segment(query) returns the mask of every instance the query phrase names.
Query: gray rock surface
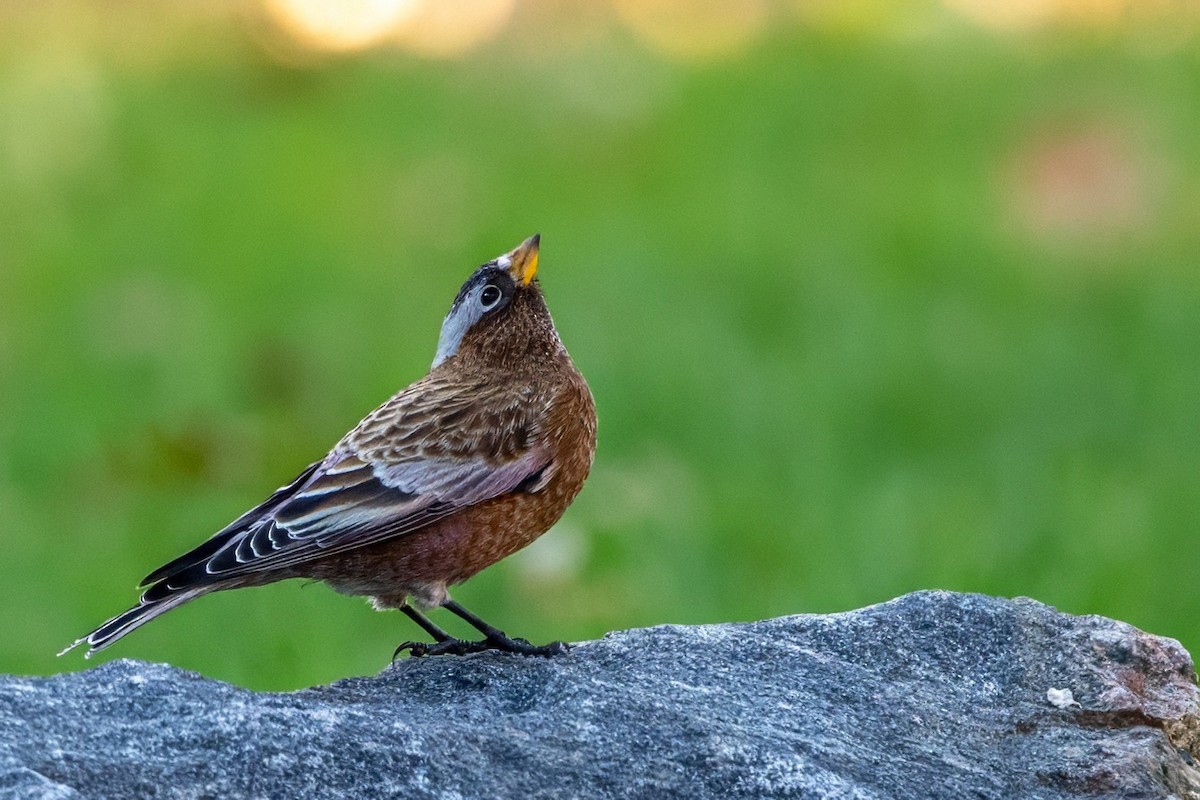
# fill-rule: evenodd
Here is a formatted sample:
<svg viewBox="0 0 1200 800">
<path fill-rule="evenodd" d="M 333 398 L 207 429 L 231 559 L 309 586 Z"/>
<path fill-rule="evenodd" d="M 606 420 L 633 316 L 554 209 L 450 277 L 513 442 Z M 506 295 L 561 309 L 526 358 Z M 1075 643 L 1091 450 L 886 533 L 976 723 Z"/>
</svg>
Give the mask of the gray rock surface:
<svg viewBox="0 0 1200 800">
<path fill-rule="evenodd" d="M 314 798 L 319 797 L 510 798 L 932 798 L 1199 797 L 1197 692 L 1191 659 L 1177 643 L 1105 618 L 1067 616 L 1037 602 L 923 591 L 858 611 L 827 616 L 801 615 L 754 623 L 695 627 L 665 626 L 614 633 L 553 660 L 490 653 L 399 662 L 378 675 L 287 694 L 254 693 L 167 666 L 126 661 L 50 678 L 0 677 L 0 795 L 33 798 Z"/>
</svg>

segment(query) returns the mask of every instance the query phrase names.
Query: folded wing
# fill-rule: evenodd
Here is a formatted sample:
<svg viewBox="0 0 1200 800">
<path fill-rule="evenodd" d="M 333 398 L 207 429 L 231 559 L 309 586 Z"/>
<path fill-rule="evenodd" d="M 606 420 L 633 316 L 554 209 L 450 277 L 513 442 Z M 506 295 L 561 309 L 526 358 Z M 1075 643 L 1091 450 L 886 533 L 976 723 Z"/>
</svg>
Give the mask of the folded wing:
<svg viewBox="0 0 1200 800">
<path fill-rule="evenodd" d="M 369 464 L 353 454 L 335 452 L 318 467 L 307 470 L 298 479 L 196 549 L 148 576 L 143 602 L 154 602 L 196 585 L 217 583 L 249 574 L 286 569 L 308 561 L 410 533 L 459 510 L 512 491 L 547 468 L 550 459 L 538 449 L 531 449 L 507 463 L 496 464 L 484 459 L 422 458 L 391 465 Z"/>
</svg>

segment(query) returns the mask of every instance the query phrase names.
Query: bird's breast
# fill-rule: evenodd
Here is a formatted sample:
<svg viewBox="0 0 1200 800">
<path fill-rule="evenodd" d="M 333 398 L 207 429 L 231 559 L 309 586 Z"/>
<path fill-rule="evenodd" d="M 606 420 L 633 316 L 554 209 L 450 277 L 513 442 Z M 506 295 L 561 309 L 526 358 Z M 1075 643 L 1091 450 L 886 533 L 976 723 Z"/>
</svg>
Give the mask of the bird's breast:
<svg viewBox="0 0 1200 800">
<path fill-rule="evenodd" d="M 457 584 L 531 543 L 556 523 L 580 491 L 591 468 L 596 446 L 596 413 L 593 399 L 584 379 L 573 368 L 546 405 L 531 446 L 544 448 L 551 456 L 546 478 L 519 487 L 512 491 L 461 510 L 422 529 L 338 556 L 336 564 L 313 565 L 308 575 L 329 581 L 336 589 L 347 593 L 394 597 L 397 603 L 407 594 L 428 598 L 440 597 L 448 585 Z M 341 578 L 348 573 L 367 578 L 350 583 Z"/>
</svg>

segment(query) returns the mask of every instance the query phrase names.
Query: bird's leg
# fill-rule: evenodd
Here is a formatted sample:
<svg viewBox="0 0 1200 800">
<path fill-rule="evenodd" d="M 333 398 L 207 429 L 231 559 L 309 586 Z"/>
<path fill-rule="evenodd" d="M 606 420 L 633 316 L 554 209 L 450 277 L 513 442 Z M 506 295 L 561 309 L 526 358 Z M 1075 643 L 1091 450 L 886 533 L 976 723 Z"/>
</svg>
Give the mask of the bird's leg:
<svg viewBox="0 0 1200 800">
<path fill-rule="evenodd" d="M 510 638 L 503 632 L 483 620 L 453 600 L 449 599 L 442 606 L 455 614 L 484 634 L 485 639 L 479 642 L 467 643 L 473 647 L 471 651 L 493 649 L 526 655 L 535 655 L 548 656 L 565 654 L 569 649 L 565 642 L 553 642 L 547 645 L 536 646 L 523 639 Z"/>
<path fill-rule="evenodd" d="M 407 603 L 399 607 L 403 612 L 435 640 L 435 646 L 447 643 L 459 643 L 453 637 L 419 611 Z M 393 662 L 403 652 L 407 650 L 414 657 L 420 657 L 429 653 L 430 645 L 421 642 L 407 641 L 399 645 L 394 652 L 392 658 Z"/>
<path fill-rule="evenodd" d="M 442 605 L 484 634 L 485 638 L 480 641 L 468 641 L 456 639 L 408 604 L 401 606 L 401 610 L 415 622 L 435 640 L 434 644 L 411 641 L 404 642 L 393 652 L 393 661 L 403 652 L 407 651 L 413 659 L 431 655 L 461 655 L 493 649 L 525 655 L 553 656 L 566 653 L 569 647 L 561 641 L 542 646 L 536 646 L 523 639 L 513 639 L 450 599 Z"/>
<path fill-rule="evenodd" d="M 407 603 L 400 609 L 432 637 L 437 642 L 450 641 L 453 637 L 412 606 Z"/>
</svg>

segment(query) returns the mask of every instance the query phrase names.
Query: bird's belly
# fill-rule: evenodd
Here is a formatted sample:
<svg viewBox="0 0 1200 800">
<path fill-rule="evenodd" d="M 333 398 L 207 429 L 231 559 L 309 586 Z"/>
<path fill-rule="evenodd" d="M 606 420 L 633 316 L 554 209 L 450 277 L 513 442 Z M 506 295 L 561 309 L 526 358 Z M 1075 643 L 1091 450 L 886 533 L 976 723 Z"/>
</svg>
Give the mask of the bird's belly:
<svg viewBox="0 0 1200 800">
<path fill-rule="evenodd" d="M 414 596 L 422 605 L 437 606 L 446 599 L 446 587 L 459 583 L 527 545 L 550 528 L 566 509 L 578 488 L 564 496 L 563 487 L 552 485 L 537 493 L 506 495 L 464 510 L 422 529 L 385 541 L 328 557 L 303 567 L 306 577 L 322 580 L 342 594 L 375 596 L 378 605 L 388 607 L 401 605 L 407 596 Z"/>
</svg>

